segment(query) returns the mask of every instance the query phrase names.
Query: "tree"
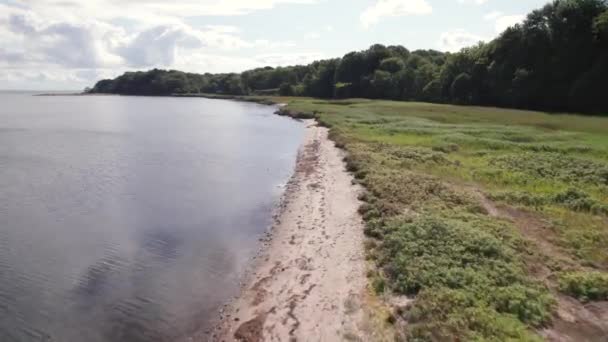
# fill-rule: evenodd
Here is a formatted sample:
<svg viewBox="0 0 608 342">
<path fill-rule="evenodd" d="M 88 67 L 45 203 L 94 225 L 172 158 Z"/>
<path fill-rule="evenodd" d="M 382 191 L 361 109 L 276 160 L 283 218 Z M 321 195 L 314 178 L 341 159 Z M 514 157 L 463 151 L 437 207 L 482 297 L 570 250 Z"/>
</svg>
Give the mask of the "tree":
<svg viewBox="0 0 608 342">
<path fill-rule="evenodd" d="M 432 102 L 441 102 L 441 84 L 439 80 L 435 79 L 431 81 L 422 89 L 421 99 L 425 101 Z"/>
<path fill-rule="evenodd" d="M 376 70 L 371 81 L 372 88 L 372 92 L 371 97 L 378 98 L 382 98 L 397 99 L 399 96 L 399 92 L 393 81 L 392 75 L 388 71 L 380 70 Z"/>
<path fill-rule="evenodd" d="M 319 62 L 314 62 L 313 67 L 315 70 L 307 80 L 308 84 L 305 84 L 307 94 L 315 97 L 330 98 L 334 95 L 334 77 L 339 61 L 336 59 Z"/>
<path fill-rule="evenodd" d="M 471 101 L 472 90 L 471 87 L 471 76 L 466 73 L 462 73 L 456 77 L 453 82 L 451 86 L 451 96 L 453 100 L 457 103 L 462 104 L 469 104 Z"/>
<path fill-rule="evenodd" d="M 279 94 L 282 96 L 293 96 L 295 92 L 294 89 L 294 88 L 291 84 L 287 83 L 282 83 L 279 88 Z"/>
<path fill-rule="evenodd" d="M 570 91 L 568 100 L 570 107 L 574 110 L 579 110 L 596 113 L 604 113 L 608 107 L 608 98 L 606 95 L 606 89 L 608 89 L 608 53 L 601 58 L 599 58 L 592 68 L 587 72 L 581 75 L 577 81 L 573 85 Z"/>
<path fill-rule="evenodd" d="M 605 10 L 604 12 L 595 18 L 593 25 L 593 30 L 594 36 L 597 42 L 601 44 L 608 45 L 608 10 Z"/>
<path fill-rule="evenodd" d="M 402 70 L 405 66 L 405 65 L 402 59 L 397 57 L 391 57 L 385 59 L 381 61 L 379 68 L 381 70 L 386 71 L 390 73 L 396 73 Z"/>
<path fill-rule="evenodd" d="M 465 48 L 457 53 L 445 53 L 433 50 L 409 50 L 401 46 L 373 45 L 366 50 L 350 52 L 341 58 L 317 61 L 307 65 L 256 68 L 239 74 L 197 74 L 155 69 L 145 72 L 128 72 L 112 80 L 101 80 L 90 91 L 94 93 L 110 93 L 144 95 L 164 95 L 176 93 L 196 93 L 200 92 L 241 95 L 279 93 L 283 95 L 331 98 L 361 97 L 400 100 L 411 100 L 501 106 L 559 111 L 579 111 L 597 113 L 608 113 L 608 105 L 603 94 L 608 87 L 608 6 L 606 0 L 554 0 L 541 8 L 532 11 L 522 23 L 508 28 L 494 40 Z"/>
</svg>

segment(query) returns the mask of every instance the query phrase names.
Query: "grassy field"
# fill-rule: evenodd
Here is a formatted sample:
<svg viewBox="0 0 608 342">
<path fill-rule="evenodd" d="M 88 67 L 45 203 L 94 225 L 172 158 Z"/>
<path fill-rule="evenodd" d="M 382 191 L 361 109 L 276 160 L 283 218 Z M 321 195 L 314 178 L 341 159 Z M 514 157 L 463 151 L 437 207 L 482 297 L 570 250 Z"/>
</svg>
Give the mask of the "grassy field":
<svg viewBox="0 0 608 342">
<path fill-rule="evenodd" d="M 298 98 L 272 98 L 276 102 L 288 103 L 288 110 L 300 116 L 314 115 L 321 123 L 330 127 L 332 140 L 348 151 L 347 166 L 367 191 L 361 198 L 365 203 L 360 210 L 366 222 L 368 256 L 375 267 L 369 273 L 375 291 L 389 295 L 406 295 L 415 298 L 413 304 L 396 310 L 390 322 L 402 322 L 398 333 L 412 341 L 476 340 L 502 341 L 507 340 L 533 341 L 542 339 L 538 332 L 552 327 L 559 318 L 555 313 L 566 297 L 576 298 L 582 311 L 584 302 L 608 300 L 608 134 L 608 119 L 491 108 L 451 106 L 421 103 L 361 100 L 328 101 Z"/>
</svg>

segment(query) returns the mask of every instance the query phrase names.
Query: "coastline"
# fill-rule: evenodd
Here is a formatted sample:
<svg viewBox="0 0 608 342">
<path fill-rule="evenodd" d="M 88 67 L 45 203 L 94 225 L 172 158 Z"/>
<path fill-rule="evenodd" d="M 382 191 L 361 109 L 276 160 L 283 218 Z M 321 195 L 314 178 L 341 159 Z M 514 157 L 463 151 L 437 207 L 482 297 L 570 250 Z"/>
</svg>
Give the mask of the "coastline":
<svg viewBox="0 0 608 342">
<path fill-rule="evenodd" d="M 304 122 L 305 134 L 299 148 L 295 168 L 273 213 L 273 222 L 260 241 L 258 250 L 248 263 L 248 269 L 239 277 L 240 292 L 220 308 L 217 317 L 209 322 L 208 326 L 182 340 L 189 341 L 333 341 L 348 340 L 353 341 L 390 340 L 391 329 L 385 329 L 386 308 L 369 289 L 364 244 L 364 225 L 359 209 L 362 203 L 358 198 L 363 189 L 354 182 L 353 175 L 347 171 L 344 159 L 346 152 L 338 147 L 329 137 L 329 129 L 317 123 L 316 114 L 291 110 L 286 103 L 263 97 L 258 98 L 235 96 L 209 96 L 205 94 L 190 95 L 168 95 L 159 97 L 193 97 L 254 103 L 275 106 L 277 115 Z M 80 96 L 95 96 L 99 94 L 80 94 Z"/>
<path fill-rule="evenodd" d="M 372 334 L 364 303 L 369 300 L 363 243 L 364 239 L 362 219 L 358 213 L 360 203 L 357 198 L 360 188 L 352 183 L 352 176 L 346 171 L 343 161 L 343 154 L 328 137 L 328 129 L 317 125 L 314 120 L 306 120 L 305 137 L 299 151 L 295 169 L 276 214 L 274 223 L 268 237 L 245 278 L 241 293 L 222 312 L 221 321 L 208 338 L 212 341 L 305 341 L 314 336 L 316 341 L 331 341 L 348 339 L 365 340 Z"/>
</svg>

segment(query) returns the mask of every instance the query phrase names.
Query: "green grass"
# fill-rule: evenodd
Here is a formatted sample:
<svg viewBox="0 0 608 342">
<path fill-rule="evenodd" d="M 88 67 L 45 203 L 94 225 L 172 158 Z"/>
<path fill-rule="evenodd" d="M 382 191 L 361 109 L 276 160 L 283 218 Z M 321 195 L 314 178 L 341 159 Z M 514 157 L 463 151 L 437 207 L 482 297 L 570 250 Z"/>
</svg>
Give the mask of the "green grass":
<svg viewBox="0 0 608 342">
<path fill-rule="evenodd" d="M 409 322 L 407 334 L 412 341 L 470 340 L 489 341 L 517 340 L 522 341 L 539 340 L 534 328 L 550 325 L 556 306 L 553 287 L 535 278 L 530 270 L 530 263 L 544 260 L 557 265 L 552 269 L 580 272 L 589 267 L 597 269 L 591 278 L 585 273 L 554 274 L 550 279 L 562 279 L 554 287 L 579 299 L 594 300 L 604 298 L 592 294 L 608 265 L 608 119 L 595 117 L 489 108 L 401 102 L 362 100 L 331 101 L 297 98 L 274 98 L 273 101 L 287 103 L 290 112 L 312 114 L 323 124 L 330 127 L 331 138 L 348 151 L 347 168 L 368 191 L 361 198 L 365 203 L 360 210 L 366 222 L 366 234 L 373 239 L 366 250 L 377 267 L 372 280 L 376 290 L 409 295 L 416 298 L 411 309 L 401 315 Z M 551 227 L 544 238 L 575 261 L 574 265 L 560 265 L 560 257 L 538 249 L 527 233 L 511 221 L 490 216 L 480 199 L 479 192 L 494 201 L 531 211 Z"/>
</svg>

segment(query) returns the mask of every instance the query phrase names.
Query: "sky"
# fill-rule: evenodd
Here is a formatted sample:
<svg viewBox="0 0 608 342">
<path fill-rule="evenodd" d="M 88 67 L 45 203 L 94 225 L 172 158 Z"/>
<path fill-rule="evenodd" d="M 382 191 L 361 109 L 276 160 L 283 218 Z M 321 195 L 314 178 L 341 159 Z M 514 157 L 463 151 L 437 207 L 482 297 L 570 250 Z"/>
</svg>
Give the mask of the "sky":
<svg viewBox="0 0 608 342">
<path fill-rule="evenodd" d="M 201 73 L 236 72 L 263 66 L 282 66 L 308 63 L 318 59 L 339 57 L 350 51 L 363 50 L 373 44 L 402 45 L 410 49 L 434 49 L 442 51 L 457 51 L 463 47 L 494 38 L 507 27 L 522 21 L 531 10 L 542 7 L 548 0 L 0 0 L 0 89 L 77 90 L 93 85 L 98 79 L 115 77 L 126 71 L 145 70 L 156 67 Z"/>
</svg>

